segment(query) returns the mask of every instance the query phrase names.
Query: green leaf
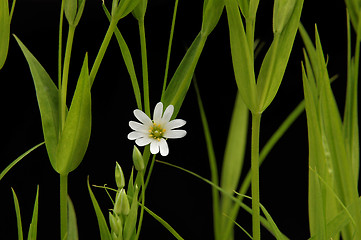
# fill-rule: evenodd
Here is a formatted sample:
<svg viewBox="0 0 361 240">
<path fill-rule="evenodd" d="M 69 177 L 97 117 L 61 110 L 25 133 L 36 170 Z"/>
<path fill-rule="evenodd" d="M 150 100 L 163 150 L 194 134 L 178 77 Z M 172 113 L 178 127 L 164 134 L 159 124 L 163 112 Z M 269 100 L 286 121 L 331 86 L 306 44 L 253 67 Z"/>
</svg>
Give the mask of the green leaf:
<svg viewBox="0 0 361 240">
<path fill-rule="evenodd" d="M 23 234 L 21 218 L 20 208 L 19 204 L 18 199 L 12 187 L 12 190 L 14 201 L 15 208 L 17 220 L 18 236 L 18 240 L 23 240 Z"/>
<path fill-rule="evenodd" d="M 88 59 L 86 55 L 76 88 L 65 124 L 64 128 L 61 134 L 57 151 L 57 158 L 54 167 L 57 172 L 61 174 L 66 174 L 76 169 L 83 159 L 88 146 L 91 132 L 91 103 L 90 84 L 88 66 Z"/>
<path fill-rule="evenodd" d="M 56 153 L 56 149 L 58 144 L 59 132 L 59 113 L 58 109 L 59 105 L 58 90 L 54 83 L 49 76 L 45 70 L 37 60 L 16 36 L 14 36 L 23 52 L 30 68 L 32 75 L 35 87 L 42 122 L 42 126 L 44 135 L 45 143 L 49 157 L 54 169 L 55 169 Z"/>
<path fill-rule="evenodd" d="M 28 236 L 28 240 L 35 240 L 37 239 L 37 235 L 38 217 L 38 205 L 39 189 L 39 185 L 37 188 L 37 192 L 34 207 L 33 214 L 31 223 L 29 229 Z"/>
<path fill-rule="evenodd" d="M 112 9 L 112 17 L 118 21 L 126 16 L 135 9 L 140 2 L 140 0 L 119 0 L 121 1 L 115 0 L 116 3 L 114 4 L 114 0 L 113 2 L 113 6 L 115 5 L 116 6 L 116 7 L 113 12 L 113 8 Z"/>
<path fill-rule="evenodd" d="M 203 35 L 207 36 L 211 33 L 217 24 L 223 11 L 224 5 L 224 0 L 205 0 L 204 2 L 203 9 L 203 13 L 202 28 L 201 30 Z"/>
<path fill-rule="evenodd" d="M 184 240 L 168 223 L 159 216 L 152 211 L 146 207 L 144 206 L 145 211 L 147 212 L 155 219 L 165 227 L 176 239 L 180 240 Z"/>
<path fill-rule="evenodd" d="M 4 64 L 7 57 L 9 44 L 10 36 L 10 18 L 9 13 L 8 0 L 0 0 L 0 69 L 2 68 Z"/>
<path fill-rule="evenodd" d="M 144 21 L 144 19 L 147 7 L 148 0 L 140 0 L 138 5 L 136 6 L 132 12 L 133 16 L 139 21 Z"/>
<path fill-rule="evenodd" d="M 248 43 L 246 35 L 242 21 L 240 12 L 236 0 L 226 0 L 226 8 L 229 28 L 230 38 L 230 43 L 232 58 L 234 72 L 237 85 L 242 98 L 247 107 L 252 111 L 256 111 L 257 92 L 255 79 L 254 70 L 253 60 L 251 56 L 251 52 L 254 49 L 250 49 Z"/>
<path fill-rule="evenodd" d="M 130 51 L 123 37 L 118 28 L 119 27 L 116 27 L 114 32 L 120 49 L 123 57 L 124 62 L 128 71 L 131 81 L 133 89 L 137 104 L 138 109 L 142 110 L 141 94 L 138 82 L 136 75 L 132 58 Z M 109 21 L 111 21 L 111 17 L 109 12 L 106 7 L 104 3 L 103 5 L 103 9 Z"/>
<path fill-rule="evenodd" d="M 283 77 L 289 58 L 293 45 L 296 33 L 298 28 L 303 5 L 303 0 L 297 0 L 292 13 L 287 24 L 283 22 L 282 31 L 280 32 L 276 32 L 272 43 L 262 63 L 261 69 L 257 79 L 257 91 L 259 94 L 258 105 L 259 103 L 259 112 L 263 112 L 269 105 L 273 100 L 277 93 Z"/>
<path fill-rule="evenodd" d="M 68 233 L 67 240 L 78 240 L 78 232 L 76 215 L 75 211 L 74 206 L 69 196 L 68 197 Z"/>
<path fill-rule="evenodd" d="M 43 142 L 33 147 L 21 155 L 17 158 L 4 169 L 0 174 L 0 180 L 5 176 L 7 172 L 11 170 L 12 168 L 13 167 L 21 160 L 30 153 L 34 150 L 38 148 L 39 147 L 45 143 Z"/>
<path fill-rule="evenodd" d="M 172 78 L 161 100 L 165 106 L 172 105 L 174 106 L 174 113 L 172 117 L 175 118 L 179 111 L 188 90 L 198 61 L 206 41 L 207 37 L 199 33 L 183 58 Z"/>
<path fill-rule="evenodd" d="M 95 212 L 97 217 L 100 234 L 101 240 L 112 240 L 111 234 L 110 233 L 104 216 L 94 195 L 91 189 L 89 182 L 89 176 L 87 180 L 88 189 L 93 205 Z"/>
<path fill-rule="evenodd" d="M 239 182 L 243 166 L 244 160 L 244 156 L 247 139 L 248 125 L 248 119 L 249 113 L 247 108 L 243 102 L 239 93 L 238 92 L 235 104 L 233 109 L 233 113 L 231 123 L 229 130 L 226 148 L 224 157 L 223 161 L 221 179 L 221 186 L 227 193 L 232 194 L 237 187 Z M 225 214 L 230 219 L 224 218 L 224 223 L 230 223 L 236 220 L 231 217 L 230 211 L 234 204 L 231 199 L 225 196 L 221 197 L 221 212 Z M 223 226 L 222 228 L 222 232 L 226 232 Z"/>
</svg>

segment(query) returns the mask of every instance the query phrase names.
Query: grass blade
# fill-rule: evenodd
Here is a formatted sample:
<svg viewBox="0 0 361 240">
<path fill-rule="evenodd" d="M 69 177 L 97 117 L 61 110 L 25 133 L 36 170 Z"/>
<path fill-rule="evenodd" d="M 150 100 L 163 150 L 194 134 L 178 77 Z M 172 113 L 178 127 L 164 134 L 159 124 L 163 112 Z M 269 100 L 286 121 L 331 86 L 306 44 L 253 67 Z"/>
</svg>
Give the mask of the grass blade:
<svg viewBox="0 0 361 240">
<path fill-rule="evenodd" d="M 38 217 L 38 205 L 39 189 L 39 185 L 37 188 L 37 192 L 34 207 L 33 214 L 31 223 L 29 229 L 28 236 L 28 240 L 35 240 L 37 239 L 37 235 Z"/>
<path fill-rule="evenodd" d="M 18 236 L 18 240 L 23 240 L 23 234 L 21 218 L 20 208 L 18 199 L 14 190 L 12 188 L 12 190 L 14 201 L 15 208 L 17 220 Z"/>
</svg>

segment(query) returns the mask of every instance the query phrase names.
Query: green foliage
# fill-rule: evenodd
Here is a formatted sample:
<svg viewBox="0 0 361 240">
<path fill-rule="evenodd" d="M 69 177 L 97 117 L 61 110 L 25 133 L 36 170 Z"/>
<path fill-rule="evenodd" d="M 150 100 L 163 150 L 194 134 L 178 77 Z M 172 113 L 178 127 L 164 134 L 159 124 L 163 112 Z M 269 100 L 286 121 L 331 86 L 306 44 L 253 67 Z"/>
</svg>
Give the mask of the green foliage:
<svg viewBox="0 0 361 240">
<path fill-rule="evenodd" d="M 0 0 L 0 69 L 2 68 L 4 64 L 7 57 L 9 44 L 10 34 L 10 17 L 9 13 L 8 0 Z"/>
<path fill-rule="evenodd" d="M 78 240 L 78 232 L 76 215 L 75 211 L 74 206 L 69 196 L 68 197 L 68 231 L 67 240 Z"/>
<path fill-rule="evenodd" d="M 70 25 L 77 26 L 83 13 L 83 12 L 85 5 L 86 0 L 64 0 L 64 9 L 65 15 Z"/>
</svg>

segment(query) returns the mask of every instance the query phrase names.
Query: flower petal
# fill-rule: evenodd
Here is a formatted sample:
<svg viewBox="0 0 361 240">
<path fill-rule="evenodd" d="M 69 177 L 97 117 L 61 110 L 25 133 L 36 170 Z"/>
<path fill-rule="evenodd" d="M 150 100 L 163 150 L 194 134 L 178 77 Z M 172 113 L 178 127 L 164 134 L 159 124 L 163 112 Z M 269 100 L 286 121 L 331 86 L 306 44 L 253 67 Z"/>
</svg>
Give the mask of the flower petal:
<svg viewBox="0 0 361 240">
<path fill-rule="evenodd" d="M 170 131 L 166 131 L 163 136 L 163 137 L 168 138 L 174 139 L 179 138 L 181 138 L 185 136 L 186 135 L 186 131 L 184 130 L 168 130 Z"/>
<path fill-rule="evenodd" d="M 134 140 L 140 138 L 147 137 L 147 134 L 141 132 L 135 131 L 132 132 L 127 135 L 129 136 L 127 136 L 129 140 Z"/>
<path fill-rule="evenodd" d="M 169 153 L 169 148 L 167 143 L 165 139 L 162 138 L 159 143 L 160 153 L 163 156 L 167 156 Z"/>
<path fill-rule="evenodd" d="M 152 154 L 157 154 L 159 151 L 159 141 L 157 140 L 153 140 L 155 141 L 151 141 L 150 146 L 150 150 Z"/>
<path fill-rule="evenodd" d="M 151 119 L 142 111 L 138 109 L 134 110 L 133 112 L 136 118 L 146 126 L 150 126 L 152 123 Z"/>
<path fill-rule="evenodd" d="M 153 121 L 158 124 L 160 123 L 162 115 L 163 110 L 163 106 L 162 102 L 158 102 L 155 107 L 153 115 Z"/>
<path fill-rule="evenodd" d="M 169 105 L 164 112 L 162 119 L 162 125 L 165 124 L 167 124 L 170 120 L 174 111 L 174 107 L 173 105 Z"/>
<path fill-rule="evenodd" d="M 186 121 L 181 119 L 177 119 L 173 120 L 166 124 L 164 127 L 166 130 L 170 130 L 172 129 L 181 127 L 185 125 L 186 123 Z"/>
<path fill-rule="evenodd" d="M 143 146 L 147 145 L 152 142 L 152 139 L 148 137 L 144 137 L 136 139 L 135 143 L 139 146 Z"/>
<path fill-rule="evenodd" d="M 136 131 L 147 133 L 148 133 L 149 129 L 150 128 L 144 125 L 134 121 L 130 121 L 129 124 L 130 128 Z"/>
</svg>

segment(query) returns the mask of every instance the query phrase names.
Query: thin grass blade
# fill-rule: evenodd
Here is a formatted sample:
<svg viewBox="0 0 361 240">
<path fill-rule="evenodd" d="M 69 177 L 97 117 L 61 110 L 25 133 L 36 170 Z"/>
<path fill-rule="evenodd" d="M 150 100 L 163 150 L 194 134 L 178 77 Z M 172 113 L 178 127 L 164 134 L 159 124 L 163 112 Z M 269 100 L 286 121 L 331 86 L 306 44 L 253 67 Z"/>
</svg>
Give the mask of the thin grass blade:
<svg viewBox="0 0 361 240">
<path fill-rule="evenodd" d="M 39 189 L 39 185 L 37 188 L 37 192 L 34 207 L 33 214 L 31 223 L 29 229 L 28 236 L 28 240 L 35 240 L 37 239 L 37 235 L 38 217 L 38 207 Z"/>
<path fill-rule="evenodd" d="M 17 220 L 18 236 L 18 240 L 23 240 L 23 234 L 22 225 L 20 209 L 19 202 L 15 192 L 13 188 L 12 190 L 14 201 L 15 208 Z"/>
</svg>

